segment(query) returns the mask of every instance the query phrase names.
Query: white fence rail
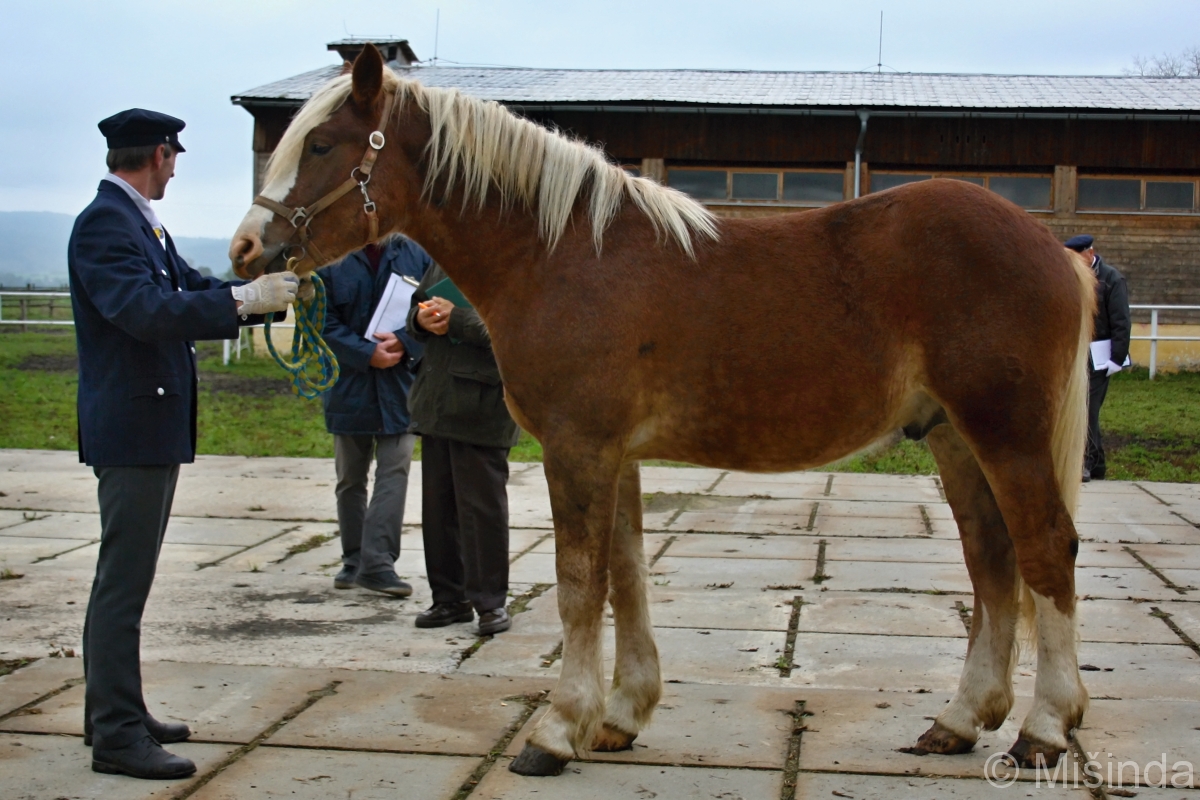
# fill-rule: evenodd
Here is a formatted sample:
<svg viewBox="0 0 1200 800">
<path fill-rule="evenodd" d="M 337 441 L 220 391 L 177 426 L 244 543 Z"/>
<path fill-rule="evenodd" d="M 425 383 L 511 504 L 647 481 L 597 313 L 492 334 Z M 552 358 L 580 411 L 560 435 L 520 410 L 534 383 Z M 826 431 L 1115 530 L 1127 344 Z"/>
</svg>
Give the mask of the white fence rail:
<svg viewBox="0 0 1200 800">
<path fill-rule="evenodd" d="M 66 300 L 59 308 L 70 310 L 70 292 L 38 291 L 0 291 L 0 324 L 19 325 L 73 325 L 74 321 L 69 319 L 61 320 L 52 319 L 56 301 L 62 299 Z M 5 319 L 4 314 L 4 297 L 18 297 L 18 311 L 19 317 L 15 319 Z M 29 316 L 30 312 L 44 306 L 47 310 L 47 319 L 36 319 Z M 34 303 L 29 301 L 42 298 L 46 299 L 46 303 Z"/>
<path fill-rule="evenodd" d="M 1160 311 L 1200 311 L 1200 306 L 1192 305 L 1130 305 L 1131 311 L 1142 310 L 1151 311 L 1150 336 L 1131 336 L 1131 340 L 1150 341 L 1149 377 L 1152 381 L 1155 377 L 1157 370 L 1157 346 L 1159 341 L 1200 341 L 1200 337 L 1192 336 L 1160 336 L 1158 332 Z"/>
</svg>

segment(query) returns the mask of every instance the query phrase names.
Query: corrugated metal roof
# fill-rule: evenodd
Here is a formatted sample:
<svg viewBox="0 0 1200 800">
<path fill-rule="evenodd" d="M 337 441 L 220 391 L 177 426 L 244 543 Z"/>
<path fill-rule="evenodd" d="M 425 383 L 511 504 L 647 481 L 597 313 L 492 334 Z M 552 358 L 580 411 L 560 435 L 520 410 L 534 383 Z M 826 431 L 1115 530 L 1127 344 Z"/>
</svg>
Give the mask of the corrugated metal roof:
<svg viewBox="0 0 1200 800">
<path fill-rule="evenodd" d="M 743 107 L 910 109 L 966 109 L 1016 111 L 1026 110 L 1185 113 L 1200 111 L 1200 79 L 1121 76 L 1038 76 L 898 73 L 671 70 L 582 70 L 417 66 L 408 68 L 392 63 L 397 73 L 432 87 L 455 87 L 472 96 L 513 104 L 674 104 Z M 339 74 L 341 66 L 329 66 L 252 89 L 233 97 L 236 103 L 303 101 L 325 82 Z"/>
</svg>

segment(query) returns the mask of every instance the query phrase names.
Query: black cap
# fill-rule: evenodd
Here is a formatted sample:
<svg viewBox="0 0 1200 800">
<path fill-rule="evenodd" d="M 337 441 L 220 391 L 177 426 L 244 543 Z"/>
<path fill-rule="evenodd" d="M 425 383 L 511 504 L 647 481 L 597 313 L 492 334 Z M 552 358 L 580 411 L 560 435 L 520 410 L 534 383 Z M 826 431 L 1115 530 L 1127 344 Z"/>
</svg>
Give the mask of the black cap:
<svg viewBox="0 0 1200 800">
<path fill-rule="evenodd" d="M 1063 245 L 1067 248 L 1079 252 L 1086 250 L 1092 247 L 1095 239 L 1090 235 L 1078 235 L 1067 240 Z"/>
<path fill-rule="evenodd" d="M 105 137 L 109 149 L 118 149 L 163 144 L 169 144 L 176 152 L 186 152 L 177 139 L 178 132 L 185 128 L 185 123 L 180 119 L 161 113 L 137 108 L 120 112 L 101 121 L 97 126 Z"/>
</svg>

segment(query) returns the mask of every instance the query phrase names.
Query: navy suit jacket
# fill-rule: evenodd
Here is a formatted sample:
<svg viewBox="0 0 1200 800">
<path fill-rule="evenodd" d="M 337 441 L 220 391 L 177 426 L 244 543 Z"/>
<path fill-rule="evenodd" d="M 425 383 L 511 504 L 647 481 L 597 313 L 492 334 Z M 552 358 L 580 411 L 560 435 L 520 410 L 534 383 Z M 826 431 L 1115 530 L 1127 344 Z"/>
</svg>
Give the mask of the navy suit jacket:
<svg viewBox="0 0 1200 800">
<path fill-rule="evenodd" d="M 262 317 L 240 318 L 228 283 L 204 276 L 183 262 L 168 234 L 166 249 L 162 248 L 147 220 L 121 187 L 103 180 L 93 201 L 77 218 L 69 241 L 68 264 L 79 361 L 78 416 L 80 461 L 93 466 L 169 465 L 193 462 L 196 448 L 197 380 L 193 340 L 237 338 L 239 324 L 262 322 Z"/>
<path fill-rule="evenodd" d="M 342 261 L 318 271 L 327 289 L 328 303 L 323 337 L 338 359 L 341 369 L 339 379 L 333 389 L 323 395 L 327 428 L 332 434 L 359 434 L 390 435 L 407 433 L 410 421 L 407 398 L 413 379 L 413 373 L 424 349 L 404 328 L 394 332 L 404 345 L 405 355 L 397 365 L 381 370 L 369 365 L 376 346 L 362 337 L 393 273 L 420 282 L 431 262 L 431 257 L 416 243 L 404 237 L 396 237 L 385 246 L 377 273 L 373 272 L 363 251 L 354 252 Z"/>
</svg>

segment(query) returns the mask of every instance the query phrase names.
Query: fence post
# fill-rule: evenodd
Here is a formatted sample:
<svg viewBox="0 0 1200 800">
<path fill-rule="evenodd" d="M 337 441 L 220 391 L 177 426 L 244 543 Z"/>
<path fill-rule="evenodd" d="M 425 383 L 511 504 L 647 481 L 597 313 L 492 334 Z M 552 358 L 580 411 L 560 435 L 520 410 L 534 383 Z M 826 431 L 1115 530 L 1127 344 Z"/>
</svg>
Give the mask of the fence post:
<svg viewBox="0 0 1200 800">
<path fill-rule="evenodd" d="M 27 318 L 27 298 L 22 297 L 19 298 L 20 318 L 24 322 Z M 21 326 L 21 332 L 27 332 L 27 326 L 23 324 Z"/>
<path fill-rule="evenodd" d="M 1151 309 L 1151 331 L 1150 354 L 1149 379 L 1153 380 L 1156 374 L 1157 358 L 1158 314 L 1158 309 Z"/>
</svg>

